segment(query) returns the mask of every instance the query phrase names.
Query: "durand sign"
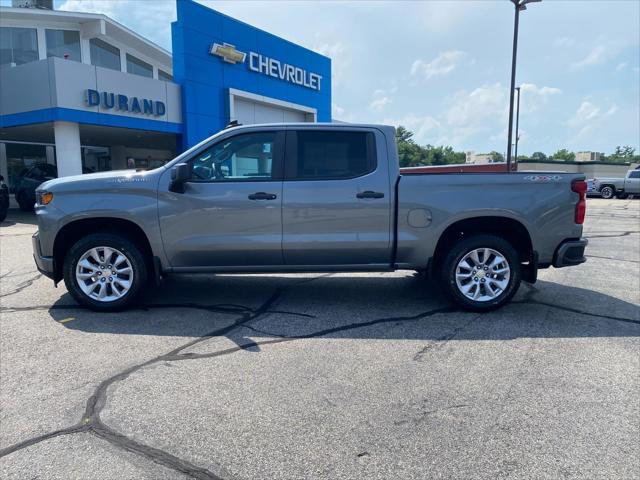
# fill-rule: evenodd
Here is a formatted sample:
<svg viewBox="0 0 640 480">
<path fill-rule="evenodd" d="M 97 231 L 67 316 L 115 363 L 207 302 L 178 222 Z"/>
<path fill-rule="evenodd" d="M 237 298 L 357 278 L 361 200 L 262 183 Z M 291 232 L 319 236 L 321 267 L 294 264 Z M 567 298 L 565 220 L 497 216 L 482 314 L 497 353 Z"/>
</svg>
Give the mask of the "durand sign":
<svg viewBox="0 0 640 480">
<path fill-rule="evenodd" d="M 92 89 L 87 89 L 85 93 L 85 102 L 87 106 L 92 107 L 98 106 L 106 110 L 113 109 L 117 111 L 135 114 L 158 116 L 166 115 L 166 105 L 161 101 L 141 98 L 108 92 L 102 92 Z"/>
</svg>

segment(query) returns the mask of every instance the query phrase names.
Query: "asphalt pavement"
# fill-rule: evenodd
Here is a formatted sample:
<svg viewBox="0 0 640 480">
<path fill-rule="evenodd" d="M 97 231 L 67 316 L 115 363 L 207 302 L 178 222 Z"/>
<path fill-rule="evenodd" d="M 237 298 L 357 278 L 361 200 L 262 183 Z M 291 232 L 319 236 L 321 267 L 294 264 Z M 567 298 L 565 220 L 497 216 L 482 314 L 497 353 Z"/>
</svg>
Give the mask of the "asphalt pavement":
<svg viewBox="0 0 640 480">
<path fill-rule="evenodd" d="M 8 479 L 428 479 L 564 478 L 589 479 L 640 479 L 640 201 L 589 199 L 585 236 L 589 237 L 588 262 L 575 268 L 542 270 L 535 286 L 523 285 L 511 304 L 490 314 L 473 314 L 454 309 L 433 284 L 409 271 L 380 274 L 248 275 L 171 276 L 159 287 L 148 290 L 135 308 L 122 313 L 98 314 L 77 306 L 61 283 L 58 288 L 36 271 L 31 255 L 31 234 L 36 230 L 35 217 L 12 209 L 0 228 L 0 477 Z"/>
</svg>

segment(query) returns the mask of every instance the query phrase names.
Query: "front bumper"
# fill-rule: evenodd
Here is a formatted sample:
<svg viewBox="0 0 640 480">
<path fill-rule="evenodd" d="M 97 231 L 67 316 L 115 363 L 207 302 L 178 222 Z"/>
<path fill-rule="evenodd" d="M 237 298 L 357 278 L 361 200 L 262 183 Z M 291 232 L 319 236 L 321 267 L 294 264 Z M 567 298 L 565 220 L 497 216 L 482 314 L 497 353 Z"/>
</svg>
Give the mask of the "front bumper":
<svg viewBox="0 0 640 480">
<path fill-rule="evenodd" d="M 580 264 L 586 262 L 586 258 L 584 254 L 585 249 L 588 243 L 588 240 L 583 238 L 578 240 L 567 240 L 560 244 L 555 253 L 553 262 L 553 266 L 557 268 L 579 265 Z"/>
<path fill-rule="evenodd" d="M 32 237 L 33 256 L 38 270 L 40 272 L 44 275 L 54 280 L 55 268 L 54 261 L 53 257 L 47 257 L 42 255 L 40 245 L 39 236 L 39 232 L 36 232 Z"/>
</svg>

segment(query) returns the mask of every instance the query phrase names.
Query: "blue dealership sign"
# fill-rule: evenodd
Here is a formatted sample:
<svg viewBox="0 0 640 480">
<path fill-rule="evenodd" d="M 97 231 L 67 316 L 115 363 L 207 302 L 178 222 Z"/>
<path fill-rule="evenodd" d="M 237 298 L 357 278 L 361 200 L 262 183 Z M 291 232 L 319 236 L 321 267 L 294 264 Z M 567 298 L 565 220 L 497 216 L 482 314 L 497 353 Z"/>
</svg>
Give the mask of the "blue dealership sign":
<svg viewBox="0 0 640 480">
<path fill-rule="evenodd" d="M 204 6 L 192 0 L 177 0 L 177 21 L 172 24 L 173 64 L 174 81 L 182 85 L 183 115 L 183 148 L 187 148 L 224 128 L 230 118 L 230 89 L 272 100 L 303 106 L 315 110 L 317 121 L 331 122 L 331 59 Z"/>
</svg>

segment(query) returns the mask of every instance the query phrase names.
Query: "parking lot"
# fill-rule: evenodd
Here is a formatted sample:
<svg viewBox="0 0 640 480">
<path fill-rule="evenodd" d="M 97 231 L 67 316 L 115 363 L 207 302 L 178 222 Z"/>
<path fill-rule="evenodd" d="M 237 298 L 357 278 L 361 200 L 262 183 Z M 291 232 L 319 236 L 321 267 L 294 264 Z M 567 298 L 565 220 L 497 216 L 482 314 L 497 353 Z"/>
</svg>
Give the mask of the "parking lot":
<svg viewBox="0 0 640 480">
<path fill-rule="evenodd" d="M 585 236 L 590 240 L 587 263 L 575 268 L 542 270 L 536 286 L 523 285 L 512 304 L 496 312 L 482 315 L 458 311 L 439 294 L 435 285 L 408 271 L 386 274 L 170 276 L 160 287 L 148 291 L 135 309 L 115 314 L 97 314 L 77 306 L 61 284 L 56 288 L 36 271 L 31 255 L 31 235 L 36 229 L 34 216 L 13 210 L 0 228 L 1 321 L 0 326 L 0 476 L 13 479 L 147 479 L 169 478 L 235 479 L 614 478 L 640 478 L 640 201 L 589 199 Z"/>
</svg>

